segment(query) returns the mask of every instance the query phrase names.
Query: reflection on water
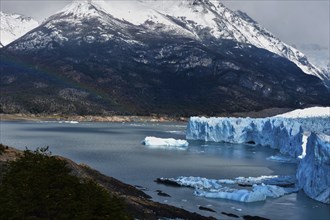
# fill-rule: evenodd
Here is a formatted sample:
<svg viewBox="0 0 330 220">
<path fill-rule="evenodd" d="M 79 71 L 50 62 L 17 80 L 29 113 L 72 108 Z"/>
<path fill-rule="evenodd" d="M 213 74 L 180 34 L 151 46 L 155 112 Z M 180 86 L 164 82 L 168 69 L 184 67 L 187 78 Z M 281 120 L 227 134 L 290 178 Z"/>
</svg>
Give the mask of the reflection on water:
<svg viewBox="0 0 330 220">
<path fill-rule="evenodd" d="M 147 136 L 154 136 L 164 138 L 184 139 L 185 124 L 166 123 L 162 124 L 152 123 L 95 123 L 61 124 L 53 122 L 46 123 L 26 122 L 1 122 L 0 127 L 1 143 L 23 149 L 27 146 L 31 149 L 44 146 L 50 146 L 51 151 L 56 154 L 68 157 L 79 163 L 85 163 L 107 175 L 112 176 L 132 185 L 138 185 L 148 189 L 146 193 L 150 194 L 154 200 L 174 205 L 209 216 L 210 215 L 223 219 L 232 219 L 219 213 L 223 211 L 236 214 L 240 216 L 246 214 L 257 215 L 274 219 L 329 219 L 330 214 L 329 206 L 316 202 L 308 198 L 301 192 L 297 194 L 292 194 L 276 199 L 270 199 L 264 202 L 251 203 L 247 204 L 225 200 L 200 198 L 193 196 L 193 189 L 185 188 L 174 188 L 157 184 L 152 181 L 159 177 L 198 176 L 216 179 L 231 179 L 239 176 L 284 175 L 294 175 L 296 167 L 295 163 L 283 163 L 267 160 L 270 156 L 279 154 L 276 150 L 261 146 L 216 143 L 207 143 L 199 141 L 191 141 L 187 150 L 165 149 L 159 149 L 149 148 L 141 144 L 142 140 Z M 210 207 L 218 212 L 214 214 L 199 210 L 198 205 Z M 157 189 L 173 196 L 165 199 L 157 195 Z"/>
</svg>

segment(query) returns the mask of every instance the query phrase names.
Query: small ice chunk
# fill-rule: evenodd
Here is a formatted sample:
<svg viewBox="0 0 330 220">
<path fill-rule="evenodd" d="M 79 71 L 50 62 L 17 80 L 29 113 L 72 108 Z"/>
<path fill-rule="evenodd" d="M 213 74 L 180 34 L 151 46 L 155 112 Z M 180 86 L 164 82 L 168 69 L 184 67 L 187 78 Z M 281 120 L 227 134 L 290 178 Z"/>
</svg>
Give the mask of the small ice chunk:
<svg viewBox="0 0 330 220">
<path fill-rule="evenodd" d="M 160 138 L 148 136 L 144 139 L 143 144 L 145 144 L 147 146 L 162 146 L 179 147 L 188 147 L 189 143 L 185 140 L 169 138 Z"/>
</svg>

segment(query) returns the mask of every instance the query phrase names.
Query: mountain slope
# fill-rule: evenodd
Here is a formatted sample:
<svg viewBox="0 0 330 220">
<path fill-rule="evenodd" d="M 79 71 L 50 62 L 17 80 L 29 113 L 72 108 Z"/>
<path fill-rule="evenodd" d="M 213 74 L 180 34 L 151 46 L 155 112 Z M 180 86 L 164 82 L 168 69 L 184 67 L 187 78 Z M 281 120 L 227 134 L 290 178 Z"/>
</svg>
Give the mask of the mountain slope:
<svg viewBox="0 0 330 220">
<path fill-rule="evenodd" d="M 324 80 L 329 81 L 330 77 L 317 67 L 310 63 L 305 55 L 296 49 L 286 44 L 281 41 L 243 12 L 239 11 L 233 12 L 218 1 L 202 0 L 174 1 L 170 1 L 156 0 L 152 1 L 146 0 L 126 1 L 114 1 L 106 3 L 100 0 L 93 3 L 99 5 L 106 11 L 113 16 L 119 19 L 127 21 L 135 25 L 143 25 L 152 22 L 158 30 L 159 26 L 154 24 L 161 24 L 168 28 L 176 30 L 181 33 L 183 29 L 190 34 L 202 39 L 210 35 L 218 39 L 228 39 L 237 41 L 241 43 L 246 43 L 251 44 L 257 47 L 266 49 L 292 61 L 307 74 L 315 75 Z"/>
<path fill-rule="evenodd" d="M 91 3 L 87 2 L 74 2 L 63 10 L 51 17 L 44 23 L 15 42 L 4 48 L 0 62 L 0 69 L 2 73 L 0 80 L 1 103 L 0 110 L 7 113 L 16 112 L 82 114 L 135 114 L 148 115 L 154 113 L 176 115 L 206 114 L 213 115 L 223 112 L 233 112 L 257 110 L 272 107 L 290 107 L 294 108 L 314 104 L 327 105 L 329 92 L 317 77 L 305 74 L 294 64 L 286 59 L 268 51 L 252 45 L 205 35 L 203 39 L 182 26 L 168 25 L 149 21 L 141 25 L 133 24 L 125 20 L 114 17 L 100 4 Z"/>
<path fill-rule="evenodd" d="M 0 11 L 0 47 L 6 46 L 8 44 L 12 42 L 25 34 L 29 31 L 38 26 L 38 22 L 31 18 L 16 14 L 7 14 Z"/>
</svg>

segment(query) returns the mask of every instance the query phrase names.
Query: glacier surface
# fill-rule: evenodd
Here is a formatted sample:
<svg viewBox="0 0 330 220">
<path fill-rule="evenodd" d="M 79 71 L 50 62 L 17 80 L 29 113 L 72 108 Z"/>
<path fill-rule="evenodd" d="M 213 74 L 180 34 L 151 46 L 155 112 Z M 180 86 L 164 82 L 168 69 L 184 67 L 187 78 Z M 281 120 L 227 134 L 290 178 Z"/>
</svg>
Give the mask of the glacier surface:
<svg viewBox="0 0 330 220">
<path fill-rule="evenodd" d="M 215 118 L 195 117 L 191 117 L 187 129 L 186 138 L 192 140 L 200 140 L 216 142 L 241 143 L 252 143 L 264 146 L 269 146 L 276 149 L 279 149 L 282 154 L 289 155 L 296 158 L 302 154 L 302 144 L 303 130 L 300 124 L 291 119 L 275 118 L 256 119 L 248 118 Z"/>
<path fill-rule="evenodd" d="M 304 189 L 304 192 L 310 197 L 314 199 L 325 203 L 330 204 L 330 136 L 323 134 L 316 134 L 312 133 L 309 137 L 307 143 L 306 149 L 307 149 L 305 158 L 301 160 L 297 170 L 296 177 L 298 181 L 299 186 Z"/>
<path fill-rule="evenodd" d="M 318 107 L 301 110 L 297 110 L 281 115 L 273 117 L 260 119 L 244 118 L 217 118 L 191 117 L 187 127 L 186 139 L 191 140 L 200 140 L 216 142 L 243 143 L 251 143 L 263 146 L 269 146 L 279 150 L 282 154 L 290 156 L 294 159 L 298 159 L 299 163 L 296 174 L 298 186 L 303 189 L 308 196 L 318 201 L 330 204 L 330 116 L 329 107 L 323 108 Z M 214 195 L 201 193 L 201 195 L 213 196 Z M 230 195 L 224 194 L 220 194 L 225 197 Z M 268 159 L 279 159 L 274 157 Z"/>
</svg>

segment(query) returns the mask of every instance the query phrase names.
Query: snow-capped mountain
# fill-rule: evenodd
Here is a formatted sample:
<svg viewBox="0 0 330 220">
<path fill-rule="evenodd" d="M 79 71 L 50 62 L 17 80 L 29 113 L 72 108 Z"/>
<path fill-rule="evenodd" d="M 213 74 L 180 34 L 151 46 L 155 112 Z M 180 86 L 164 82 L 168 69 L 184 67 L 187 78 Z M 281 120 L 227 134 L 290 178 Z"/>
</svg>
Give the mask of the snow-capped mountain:
<svg viewBox="0 0 330 220">
<path fill-rule="evenodd" d="M 308 58 L 311 62 L 317 66 L 330 77 L 330 48 L 326 46 L 321 46 L 317 44 L 299 44 L 294 47 L 296 48 L 303 52 Z"/>
<path fill-rule="evenodd" d="M 35 28 L 39 25 L 37 21 L 29 17 L 26 17 L 22 15 L 14 14 L 7 14 L 1 11 L 0 12 L 0 47 L 2 47 L 7 45 L 15 40 L 19 38 L 31 30 Z"/>
<path fill-rule="evenodd" d="M 186 36 L 202 40 L 212 37 L 219 39 L 228 39 L 243 43 L 251 44 L 257 47 L 268 50 L 293 62 L 306 73 L 317 76 L 323 80 L 329 81 L 330 79 L 326 72 L 310 63 L 305 55 L 298 50 L 286 44 L 272 34 L 243 12 L 239 11 L 231 11 L 218 1 L 204 0 L 173 1 L 155 0 L 110 1 L 106 2 L 102 0 L 86 0 L 84 1 L 78 0 L 73 2 L 57 13 L 62 15 L 75 14 L 75 18 L 86 16 L 96 16 L 96 14 L 90 10 L 93 7 L 120 20 L 125 21 L 137 26 L 145 26 L 152 29 Z"/>
<path fill-rule="evenodd" d="M 204 0 L 172 1 L 156 0 L 152 1 L 148 0 L 116 1 L 90 0 L 92 1 L 75 1 L 59 12 L 66 13 L 74 13 L 78 16 L 84 13 L 84 7 L 80 7 L 80 11 L 74 11 L 77 5 L 86 5 L 91 4 L 118 19 L 126 21 L 136 25 L 149 26 L 159 30 L 160 28 L 164 31 L 171 31 L 177 34 L 185 34 L 190 37 L 195 37 L 201 39 L 212 37 L 219 39 L 226 39 L 235 40 L 241 43 L 246 43 L 251 44 L 257 47 L 266 49 L 290 60 L 303 70 L 305 73 L 315 75 L 324 80 L 330 80 L 330 77 L 323 71 L 309 62 L 306 56 L 296 49 L 284 43 L 243 12 L 239 11 L 233 12 L 218 1 Z"/>
<path fill-rule="evenodd" d="M 74 1 L 62 10 L 50 17 L 38 27 L 3 49 L 0 64 L 2 73 L 0 91 L 8 96 L 1 98 L 0 112 L 24 111 L 35 112 L 69 112 L 95 114 L 114 112 L 134 114 L 175 114 L 180 115 L 203 114 L 216 114 L 220 112 L 229 112 L 250 111 L 273 107 L 300 107 L 312 104 L 324 105 L 329 103 L 327 96 L 329 92 L 318 77 L 306 74 L 292 62 L 286 58 L 244 41 L 240 29 L 234 27 L 236 22 L 258 25 L 245 15 L 228 11 L 220 4 L 216 6 L 211 1 L 182 1 L 173 3 L 154 1 Z M 238 18 L 227 24 L 222 19 L 232 12 Z M 15 64 L 20 60 L 20 64 L 25 64 L 24 68 Z M 16 62 L 11 62 L 12 57 Z"/>
</svg>

